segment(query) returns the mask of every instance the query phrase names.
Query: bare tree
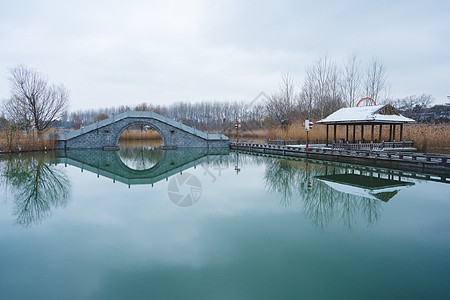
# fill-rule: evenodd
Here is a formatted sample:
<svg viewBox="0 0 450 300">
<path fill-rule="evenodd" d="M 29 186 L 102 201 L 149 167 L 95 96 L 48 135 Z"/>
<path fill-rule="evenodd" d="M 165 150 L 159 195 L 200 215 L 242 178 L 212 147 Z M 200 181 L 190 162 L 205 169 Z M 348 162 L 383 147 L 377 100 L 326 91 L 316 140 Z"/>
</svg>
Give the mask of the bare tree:
<svg viewBox="0 0 450 300">
<path fill-rule="evenodd" d="M 69 98 L 67 89 L 62 85 L 49 84 L 45 76 L 34 70 L 29 69 L 24 66 L 18 66 L 10 70 L 11 78 L 10 76 L 11 95 L 10 99 L 5 102 L 4 107 L 9 118 L 16 120 L 22 120 L 34 125 L 39 132 L 49 127 L 52 121 L 62 116 L 66 113 L 68 106 Z"/>
<path fill-rule="evenodd" d="M 360 62 L 356 54 L 352 54 L 348 56 L 347 60 L 344 64 L 343 68 L 342 81 L 342 91 L 345 103 L 348 107 L 352 107 L 356 105 L 356 101 L 360 98 L 361 84 L 361 79 Z"/>
<path fill-rule="evenodd" d="M 335 62 L 330 60 L 327 55 L 323 55 L 306 68 L 306 76 L 305 81 L 302 86 L 302 102 L 305 106 L 310 117 L 317 117 L 322 118 L 342 106 L 341 83 L 341 75 Z"/>
<path fill-rule="evenodd" d="M 364 82 L 364 87 L 366 95 L 364 96 L 372 98 L 375 101 L 383 99 L 378 99 L 382 91 L 387 91 L 388 87 L 386 72 L 385 68 L 383 64 L 380 60 L 373 58 L 369 65 Z"/>
<path fill-rule="evenodd" d="M 430 95 L 423 94 L 418 96 L 414 95 L 389 101 L 389 103 L 399 109 L 404 116 L 412 118 L 420 118 L 419 114 L 424 113 L 429 106 L 433 102 L 433 97 Z"/>
<path fill-rule="evenodd" d="M 109 116 L 103 113 L 102 113 L 98 114 L 98 115 L 94 117 L 94 122 L 101 121 L 109 118 Z"/>
<path fill-rule="evenodd" d="M 282 81 L 280 85 L 279 92 L 269 97 L 266 101 L 266 111 L 267 115 L 270 119 L 278 124 L 284 125 L 288 124 L 295 114 L 294 101 L 295 96 L 294 89 L 294 81 L 291 75 L 287 74 L 282 76 Z"/>
</svg>

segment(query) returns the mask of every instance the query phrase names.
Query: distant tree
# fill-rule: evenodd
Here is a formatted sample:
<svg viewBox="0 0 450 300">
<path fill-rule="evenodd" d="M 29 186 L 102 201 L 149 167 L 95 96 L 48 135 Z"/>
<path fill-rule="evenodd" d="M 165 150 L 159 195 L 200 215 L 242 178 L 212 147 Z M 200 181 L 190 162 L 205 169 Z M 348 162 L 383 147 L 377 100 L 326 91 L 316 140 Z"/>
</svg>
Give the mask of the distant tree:
<svg viewBox="0 0 450 300">
<path fill-rule="evenodd" d="M 130 107 L 125 105 L 123 105 L 119 106 L 116 110 L 115 108 L 115 113 L 118 114 L 125 112 L 129 110 L 131 110 L 131 108 Z"/>
<path fill-rule="evenodd" d="M 350 54 L 347 59 L 343 66 L 342 81 L 342 90 L 343 98 L 347 107 L 355 107 L 356 103 L 361 97 L 361 77 L 360 62 L 356 54 Z"/>
<path fill-rule="evenodd" d="M 365 78 L 364 79 L 364 83 L 365 97 L 369 97 L 376 101 L 383 100 L 379 98 L 382 92 L 386 92 L 388 88 L 388 84 L 387 79 L 386 70 L 383 64 L 380 60 L 373 58 L 370 63 L 367 69 Z"/>
<path fill-rule="evenodd" d="M 109 116 L 103 113 L 102 113 L 98 114 L 98 115 L 94 117 L 94 122 L 101 121 L 106 119 L 110 117 Z"/>
<path fill-rule="evenodd" d="M 153 111 L 156 113 L 164 116 L 165 114 L 163 109 L 159 108 L 155 108 Z"/>
<path fill-rule="evenodd" d="M 271 95 L 266 101 L 266 113 L 268 117 L 272 121 L 277 124 L 286 125 L 295 117 L 295 110 L 294 103 L 295 105 L 294 81 L 291 75 L 286 74 L 282 76 L 282 81 L 280 85 L 278 93 Z"/>
<path fill-rule="evenodd" d="M 401 111 L 402 114 L 407 117 L 418 118 L 418 114 L 425 113 L 427 109 L 433 100 L 431 95 L 422 94 L 418 96 L 417 95 L 413 95 L 398 99 L 389 101 L 388 102 Z"/>
<path fill-rule="evenodd" d="M 68 90 L 62 85 L 49 84 L 47 78 L 37 71 L 29 69 L 24 66 L 18 66 L 10 69 L 11 78 L 9 77 L 11 89 L 11 96 L 4 104 L 5 111 L 10 119 L 24 121 L 34 125 L 36 129 L 40 132 L 48 127 L 52 121 L 62 116 L 67 110 L 69 101 Z"/>
<path fill-rule="evenodd" d="M 305 80 L 302 86 L 302 92 L 300 98 L 300 104 L 306 111 L 308 117 L 322 118 L 331 113 L 335 110 L 343 106 L 341 82 L 341 74 L 335 62 L 329 59 L 327 55 L 323 55 L 313 62 L 311 65 L 307 66 Z"/>
<path fill-rule="evenodd" d="M 151 111 L 151 107 L 147 104 L 145 103 L 141 103 L 143 104 L 140 104 L 136 106 L 135 106 L 134 110 L 137 111 Z"/>
<path fill-rule="evenodd" d="M 71 121 L 71 127 L 75 129 L 79 129 L 80 128 L 82 124 L 82 120 L 79 114 L 72 114 Z"/>
</svg>

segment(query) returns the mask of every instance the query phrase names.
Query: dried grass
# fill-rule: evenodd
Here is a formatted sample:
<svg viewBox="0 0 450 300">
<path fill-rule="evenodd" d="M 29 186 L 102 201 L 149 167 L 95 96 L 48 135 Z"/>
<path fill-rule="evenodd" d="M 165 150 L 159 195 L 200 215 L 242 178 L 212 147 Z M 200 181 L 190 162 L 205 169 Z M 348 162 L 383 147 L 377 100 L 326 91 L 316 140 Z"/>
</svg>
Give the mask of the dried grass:
<svg viewBox="0 0 450 300">
<path fill-rule="evenodd" d="M 137 130 L 132 130 L 128 129 L 124 131 L 120 137 L 120 140 L 154 140 L 161 139 L 161 137 L 159 134 L 156 130 L 149 130 L 145 131 Z"/>
<path fill-rule="evenodd" d="M 0 132 L 0 151 L 5 152 L 19 152 L 36 151 L 51 150 L 56 149 L 56 145 L 55 141 L 54 136 L 45 132 L 41 134 L 33 133 L 27 133 L 15 131 L 4 130 Z"/>
<path fill-rule="evenodd" d="M 450 154 L 450 124 L 405 124 L 403 130 L 403 140 L 408 141 L 414 140 L 415 147 L 421 152 L 429 152 Z M 303 122 L 297 122 L 285 128 L 275 127 L 268 129 L 261 129 L 253 131 L 239 131 L 239 137 L 240 141 L 267 141 L 268 139 L 295 140 L 306 140 L 306 133 Z M 315 124 L 309 134 L 310 141 L 318 140 L 322 141 L 326 139 L 326 126 Z M 342 138 L 347 139 L 346 132 L 346 126 L 337 126 L 336 137 L 338 139 Z M 381 140 L 389 140 L 389 126 L 386 125 L 382 127 L 382 136 Z M 372 134 L 370 126 L 365 126 L 364 131 L 364 140 L 371 140 Z M 355 134 L 355 138 L 358 142 L 361 138 L 361 126 L 356 126 Z M 334 139 L 334 130 L 333 126 L 329 126 L 329 140 Z M 374 131 L 374 139 L 379 140 L 379 126 L 375 126 Z M 353 141 L 353 126 L 349 126 L 349 141 Z M 233 131 L 227 135 L 233 140 L 236 140 L 236 131 Z M 396 140 L 399 140 L 400 128 L 396 125 Z"/>
<path fill-rule="evenodd" d="M 414 140 L 415 147 L 420 151 L 426 152 L 437 153 L 450 154 L 450 124 L 407 124 L 404 129 L 404 140 Z"/>
</svg>

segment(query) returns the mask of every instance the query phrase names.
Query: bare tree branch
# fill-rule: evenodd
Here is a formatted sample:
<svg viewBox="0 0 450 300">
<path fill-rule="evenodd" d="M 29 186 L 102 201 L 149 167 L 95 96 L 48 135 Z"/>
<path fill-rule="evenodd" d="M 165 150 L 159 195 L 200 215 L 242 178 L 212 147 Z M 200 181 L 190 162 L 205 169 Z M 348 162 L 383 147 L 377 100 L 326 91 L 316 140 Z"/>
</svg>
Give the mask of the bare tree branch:
<svg viewBox="0 0 450 300">
<path fill-rule="evenodd" d="M 10 70 L 11 77 L 9 78 L 11 90 L 11 98 L 5 102 L 4 107 L 9 118 L 18 121 L 28 122 L 28 124 L 33 123 L 36 128 L 39 132 L 49 127 L 52 121 L 62 116 L 67 112 L 69 99 L 68 90 L 62 85 L 49 85 L 46 76 L 34 70 L 31 70 L 24 66 L 18 66 Z"/>
</svg>

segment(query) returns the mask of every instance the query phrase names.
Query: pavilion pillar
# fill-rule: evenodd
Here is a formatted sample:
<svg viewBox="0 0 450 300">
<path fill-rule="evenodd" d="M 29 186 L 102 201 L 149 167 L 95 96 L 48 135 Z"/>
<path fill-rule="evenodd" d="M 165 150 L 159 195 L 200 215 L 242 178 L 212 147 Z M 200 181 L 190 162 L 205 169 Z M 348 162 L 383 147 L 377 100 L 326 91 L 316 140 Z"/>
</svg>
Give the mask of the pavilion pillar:
<svg viewBox="0 0 450 300">
<path fill-rule="evenodd" d="M 390 124 L 389 135 L 389 142 L 393 141 L 392 140 L 392 124 Z"/>
<path fill-rule="evenodd" d="M 364 142 L 364 126 L 365 125 L 361 124 L 361 142 Z"/>
<path fill-rule="evenodd" d="M 354 123 L 353 128 L 353 143 L 355 143 L 356 130 L 356 126 Z"/>
<path fill-rule="evenodd" d="M 336 134 L 337 126 L 338 125 L 334 124 L 334 143 L 336 143 Z"/>
<path fill-rule="evenodd" d="M 403 124 L 404 123 L 400 124 L 400 141 L 403 141 Z"/>
<path fill-rule="evenodd" d="M 348 142 L 349 132 L 349 126 L 347 123 L 346 128 L 346 142 Z"/>
<path fill-rule="evenodd" d="M 371 140 L 373 143 L 374 139 L 374 124 L 372 124 L 371 133 Z"/>
<path fill-rule="evenodd" d="M 382 124 L 380 124 L 379 127 L 379 141 L 377 142 L 381 142 L 382 140 Z"/>
<path fill-rule="evenodd" d="M 326 124 L 326 146 L 328 146 L 329 136 L 329 126 L 330 125 Z"/>
<path fill-rule="evenodd" d="M 395 142 L 395 134 L 396 128 L 396 124 L 393 124 L 393 139 Z"/>
</svg>

